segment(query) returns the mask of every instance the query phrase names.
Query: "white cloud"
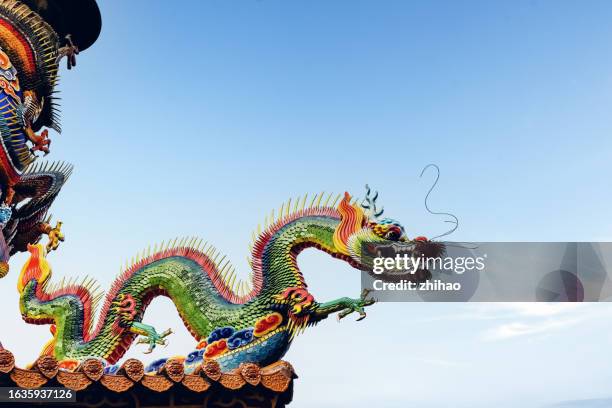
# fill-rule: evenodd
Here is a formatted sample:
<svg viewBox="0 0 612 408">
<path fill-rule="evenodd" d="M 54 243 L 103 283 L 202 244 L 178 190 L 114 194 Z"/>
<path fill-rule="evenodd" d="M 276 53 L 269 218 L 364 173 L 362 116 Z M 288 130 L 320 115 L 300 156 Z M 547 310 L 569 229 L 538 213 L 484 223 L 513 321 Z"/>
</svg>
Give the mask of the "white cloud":
<svg viewBox="0 0 612 408">
<path fill-rule="evenodd" d="M 464 362 L 457 361 L 446 359 L 423 358 L 414 358 L 413 361 L 431 365 L 435 366 L 448 367 L 461 367 L 469 365 Z"/>
<path fill-rule="evenodd" d="M 514 322 L 500 325 L 485 332 L 484 339 L 489 341 L 510 339 L 515 337 L 542 334 L 566 328 L 579 323 L 580 319 L 567 319 L 563 320 L 557 320 L 537 321 L 532 323 L 518 322 Z"/>
<path fill-rule="evenodd" d="M 510 313 L 515 313 L 521 316 L 532 317 L 545 317 L 559 315 L 575 311 L 589 305 L 585 303 L 560 303 L 528 302 L 515 302 L 511 303 L 503 303 L 495 304 L 500 311 L 506 311 Z"/>
<path fill-rule="evenodd" d="M 570 327 L 588 322 L 605 314 L 609 314 L 610 304 L 594 303 L 502 303 L 492 305 L 489 311 L 494 317 L 497 313 L 497 318 L 512 321 L 502 323 L 485 331 L 482 336 L 484 341 L 495 341 L 528 336 L 543 335 L 552 332 L 566 329 Z"/>
<path fill-rule="evenodd" d="M 498 303 L 488 302 L 465 304 L 462 312 L 452 314 L 446 313 L 415 320 L 424 324 L 426 323 L 449 320 L 494 320 L 524 317 L 544 317 L 558 315 L 577 310 L 584 307 L 588 307 L 589 303 L 555 303 L 533 302 L 502 302 Z"/>
</svg>

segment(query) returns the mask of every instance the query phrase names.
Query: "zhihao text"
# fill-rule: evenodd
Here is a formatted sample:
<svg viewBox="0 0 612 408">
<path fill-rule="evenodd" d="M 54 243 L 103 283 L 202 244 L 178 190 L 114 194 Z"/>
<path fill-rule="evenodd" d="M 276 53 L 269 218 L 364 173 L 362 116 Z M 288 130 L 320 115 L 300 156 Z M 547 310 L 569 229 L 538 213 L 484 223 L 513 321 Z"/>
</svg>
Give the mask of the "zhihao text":
<svg viewBox="0 0 612 408">
<path fill-rule="evenodd" d="M 417 291 L 415 290 L 424 291 L 457 291 L 461 290 L 461 284 L 457 282 L 443 282 L 439 280 L 420 282 L 416 282 L 405 280 L 398 282 L 385 282 L 381 280 L 375 280 L 373 283 L 374 290 L 381 291 Z"/>
</svg>

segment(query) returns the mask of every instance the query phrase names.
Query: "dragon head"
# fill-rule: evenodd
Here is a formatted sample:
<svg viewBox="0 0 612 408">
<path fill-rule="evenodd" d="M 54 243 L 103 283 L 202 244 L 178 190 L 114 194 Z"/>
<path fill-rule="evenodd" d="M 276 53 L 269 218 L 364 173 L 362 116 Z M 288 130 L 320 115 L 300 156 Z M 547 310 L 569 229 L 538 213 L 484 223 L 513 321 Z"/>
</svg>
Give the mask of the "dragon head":
<svg viewBox="0 0 612 408">
<path fill-rule="evenodd" d="M 353 202 L 349 193 L 345 193 L 343 200 L 339 203 L 337 209 L 340 215 L 340 222 L 334 233 L 333 240 L 335 255 L 345 260 L 358 269 L 367 270 L 371 267 L 366 260 L 372 255 L 363 252 L 365 248 L 392 246 L 396 252 L 407 252 L 415 256 L 437 257 L 444 253 L 445 249 L 444 244 L 430 240 L 423 236 L 409 237 L 403 225 L 399 222 L 391 218 L 382 218 L 383 208 L 378 209 L 376 202 L 379 193 L 371 194 L 370 188 L 366 185 L 366 197 L 361 203 Z"/>
</svg>

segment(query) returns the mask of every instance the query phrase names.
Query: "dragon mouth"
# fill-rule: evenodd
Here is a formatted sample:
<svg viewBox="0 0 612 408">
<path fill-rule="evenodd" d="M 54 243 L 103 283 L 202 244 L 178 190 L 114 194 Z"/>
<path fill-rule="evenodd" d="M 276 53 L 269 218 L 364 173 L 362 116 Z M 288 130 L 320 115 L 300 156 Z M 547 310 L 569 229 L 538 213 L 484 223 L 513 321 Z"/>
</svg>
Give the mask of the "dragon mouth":
<svg viewBox="0 0 612 408">
<path fill-rule="evenodd" d="M 373 260 L 376 258 L 386 258 L 407 257 L 409 266 L 388 268 L 384 270 L 384 280 L 388 282 L 411 281 L 418 283 L 424 282 L 432 277 L 432 273 L 425 267 L 414 263 L 414 258 L 438 258 L 444 254 L 446 250 L 445 244 L 441 242 L 425 240 L 424 241 L 415 240 L 411 241 L 384 243 L 362 246 L 363 252 L 361 256 L 367 266 L 363 269 L 371 276 L 379 278 L 383 276 L 373 273 Z"/>
</svg>

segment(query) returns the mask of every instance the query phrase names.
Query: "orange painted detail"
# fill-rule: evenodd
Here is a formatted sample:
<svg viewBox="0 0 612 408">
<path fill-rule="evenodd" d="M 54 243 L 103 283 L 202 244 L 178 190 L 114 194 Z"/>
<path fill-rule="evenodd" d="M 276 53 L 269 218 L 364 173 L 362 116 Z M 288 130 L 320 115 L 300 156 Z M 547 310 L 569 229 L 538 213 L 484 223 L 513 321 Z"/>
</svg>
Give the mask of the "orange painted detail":
<svg viewBox="0 0 612 408">
<path fill-rule="evenodd" d="M 23 36 L 17 31 L 9 21 L 0 18 L 0 36 L 6 43 L 10 45 L 10 49 L 18 55 L 21 65 L 23 65 L 22 69 L 31 75 L 36 74 L 36 67 L 34 54 L 30 46 Z"/>
<path fill-rule="evenodd" d="M 364 224 L 365 218 L 363 210 L 358 206 L 351 203 L 351 197 L 348 192 L 345 192 L 345 196 L 338 206 L 338 211 L 341 217 L 341 220 L 334 233 L 333 240 L 334 244 L 339 251 L 344 254 L 348 254 L 347 243 L 350 236 L 362 228 Z"/>
<path fill-rule="evenodd" d="M 210 358 L 219 356 L 223 354 L 228 351 L 227 343 L 226 339 L 222 339 L 212 343 L 207 346 L 204 356 L 206 358 Z"/>
<path fill-rule="evenodd" d="M 71 359 L 67 359 L 59 362 L 58 365 L 59 369 L 66 371 L 75 371 L 79 365 L 79 361 L 77 360 Z"/>
<path fill-rule="evenodd" d="M 6 53 L 0 50 L 0 69 L 7 70 L 12 67 L 12 65 L 8 56 Z"/>
<path fill-rule="evenodd" d="M 10 82 L 3 78 L 0 78 L 0 88 L 7 94 L 16 101 L 20 101 L 20 99 L 17 95 L 15 91 L 16 90 L 14 86 Z M 18 87 L 18 82 L 17 85 Z"/>
<path fill-rule="evenodd" d="M 197 350 L 205 349 L 206 348 L 208 344 L 206 340 L 201 340 L 196 347 Z"/>
<path fill-rule="evenodd" d="M 25 287 L 31 280 L 36 280 L 40 286 L 49 278 L 51 271 L 50 267 L 45 258 L 45 247 L 41 244 L 28 245 L 28 250 L 30 253 L 30 257 L 27 261 L 22 269 L 18 283 L 18 289 L 19 293 L 22 293 Z"/>
<path fill-rule="evenodd" d="M 260 337 L 275 330 L 282 322 L 282 315 L 278 313 L 274 312 L 257 320 L 255 324 L 254 329 L 253 335 L 256 337 Z"/>
</svg>

